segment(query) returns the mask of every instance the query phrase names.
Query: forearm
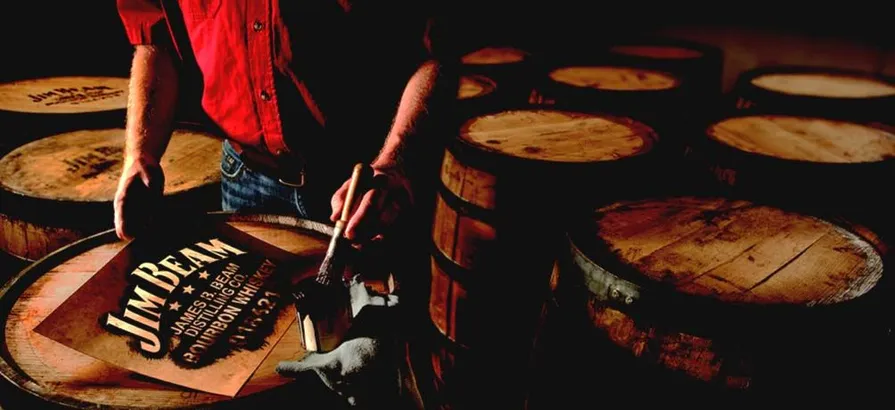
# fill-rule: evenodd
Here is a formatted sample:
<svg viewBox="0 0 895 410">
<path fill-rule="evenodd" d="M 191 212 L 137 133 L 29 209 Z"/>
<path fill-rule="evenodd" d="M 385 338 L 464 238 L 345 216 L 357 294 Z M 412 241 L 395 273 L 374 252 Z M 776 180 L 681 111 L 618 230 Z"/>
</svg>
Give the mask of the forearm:
<svg viewBox="0 0 895 410">
<path fill-rule="evenodd" d="M 411 137 L 416 139 L 422 122 L 430 119 L 429 117 L 434 99 L 441 98 L 439 90 L 446 90 L 452 88 L 446 84 L 448 78 L 441 66 L 434 61 L 428 61 L 420 66 L 410 79 L 404 91 L 397 110 L 392 127 L 379 154 L 372 164 L 373 168 L 388 168 L 401 167 L 404 161 L 403 156 L 408 146 L 413 145 L 417 141 L 410 141 Z"/>
<path fill-rule="evenodd" d="M 127 115 L 125 157 L 125 161 L 141 161 L 159 162 L 166 149 L 170 139 L 172 125 L 175 113 L 179 85 L 177 72 L 172 57 L 167 51 L 151 46 L 137 46 L 132 64 Z"/>
</svg>

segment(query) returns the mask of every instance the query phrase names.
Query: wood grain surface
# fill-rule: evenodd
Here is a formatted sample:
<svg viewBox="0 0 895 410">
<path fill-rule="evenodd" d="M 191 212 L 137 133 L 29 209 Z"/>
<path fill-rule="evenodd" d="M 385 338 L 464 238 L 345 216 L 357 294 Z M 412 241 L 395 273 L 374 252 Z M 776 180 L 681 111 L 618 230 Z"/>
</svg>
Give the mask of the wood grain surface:
<svg viewBox="0 0 895 410">
<path fill-rule="evenodd" d="M 789 160 L 831 163 L 850 163 L 873 162 L 895 158 L 895 134 L 884 130 L 853 123 L 827 119 L 776 115 L 763 115 L 730 118 L 711 125 L 707 132 L 709 137 L 732 147 L 748 152 Z"/>
<path fill-rule="evenodd" d="M 647 279 L 673 285 L 679 292 L 716 298 L 722 301 L 760 304 L 777 303 L 804 305 L 831 304 L 856 298 L 866 293 L 876 285 L 883 273 L 882 258 L 870 242 L 841 227 L 819 219 L 770 207 L 727 199 L 673 198 L 628 204 L 614 204 L 596 211 L 597 235 L 623 263 L 634 268 Z"/>
<path fill-rule="evenodd" d="M 0 251 L 8 252 L 18 257 L 32 261 L 36 260 L 57 249 L 83 238 L 89 234 L 81 229 L 75 229 L 68 227 L 56 227 L 37 224 L 4 214 L 0 212 Z M 95 221 L 112 223 L 111 215 L 107 221 Z"/>
<path fill-rule="evenodd" d="M 769 90 L 785 94 L 834 98 L 866 98 L 895 96 L 895 85 L 875 79 L 849 75 L 830 73 L 777 73 L 763 75 L 753 79 L 751 83 L 756 86 Z"/>
<path fill-rule="evenodd" d="M 549 77 L 556 82 L 577 87 L 616 91 L 668 90 L 678 86 L 680 82 L 677 78 L 659 71 L 629 67 L 595 66 L 573 66 L 560 68 L 550 72 Z"/>
<path fill-rule="evenodd" d="M 485 65 L 502 64 L 517 63 L 526 59 L 528 55 L 525 51 L 510 47 L 486 47 L 464 55 L 461 59 L 463 64 L 478 65 Z"/>
<path fill-rule="evenodd" d="M 620 45 L 609 48 L 610 52 L 627 55 L 660 59 L 672 59 L 676 60 L 691 59 L 702 57 L 704 54 L 699 51 L 682 47 L 659 45 Z"/>
<path fill-rule="evenodd" d="M 71 398 L 101 406 L 119 406 L 131 408 L 156 408 L 190 406 L 206 406 L 229 398 L 197 392 L 149 379 L 120 369 L 67 348 L 32 331 L 35 326 L 39 323 L 116 254 L 126 242 L 115 242 L 93 248 L 52 268 L 23 293 L 10 312 L 4 335 L 9 352 L 15 364 L 43 391 L 60 398 Z M 319 232 L 277 224 L 274 217 L 270 222 L 230 222 L 234 226 L 255 237 L 288 251 L 314 260 L 301 275 L 314 275 L 324 257 L 329 241 L 327 236 Z M 292 380 L 278 375 L 274 370 L 279 361 L 302 358 L 305 353 L 301 346 L 297 325 L 293 322 L 285 335 L 253 375 L 237 398 L 282 385 Z"/>
<path fill-rule="evenodd" d="M 52 114 L 71 114 L 118 110 L 123 110 L 127 107 L 128 87 L 128 78 L 112 77 L 100 77 L 72 76 L 70 77 L 55 77 L 15 81 L 0 85 L 0 110 L 25 113 Z"/>
<path fill-rule="evenodd" d="M 470 75 L 465 75 L 460 77 L 460 81 L 458 93 L 458 99 L 463 100 L 489 94 L 495 90 L 496 86 L 494 82 L 482 76 Z"/>
<path fill-rule="evenodd" d="M 81 130 L 43 138 L 17 148 L 0 160 L 0 185 L 4 189 L 24 196 L 54 200 L 101 202 L 112 201 L 122 169 L 125 133 L 124 129 L 106 129 L 102 130 Z M 221 147 L 221 140 L 211 135 L 195 131 L 178 130 L 173 133 L 172 138 L 161 164 L 165 174 L 165 195 L 171 195 L 220 182 L 219 168 Z"/>
<path fill-rule="evenodd" d="M 649 149 L 651 142 L 646 132 L 631 123 L 601 115 L 547 110 L 512 110 L 483 116 L 467 122 L 460 138 L 486 151 L 496 152 L 516 157 L 535 160 L 557 162 L 585 162 L 608 161 L 636 155 Z"/>
</svg>

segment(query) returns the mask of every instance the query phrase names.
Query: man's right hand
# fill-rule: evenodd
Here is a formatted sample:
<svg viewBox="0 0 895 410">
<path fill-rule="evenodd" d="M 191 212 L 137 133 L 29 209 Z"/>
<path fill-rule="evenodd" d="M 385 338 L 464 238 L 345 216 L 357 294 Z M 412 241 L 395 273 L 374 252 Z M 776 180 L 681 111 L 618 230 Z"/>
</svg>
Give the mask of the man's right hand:
<svg viewBox="0 0 895 410">
<path fill-rule="evenodd" d="M 161 202 L 163 196 L 165 181 L 164 173 L 158 161 L 143 159 L 132 160 L 128 158 L 125 162 L 114 199 L 114 220 L 116 233 L 119 238 L 123 240 L 131 239 L 145 231 L 150 225 L 151 221 Z"/>
</svg>

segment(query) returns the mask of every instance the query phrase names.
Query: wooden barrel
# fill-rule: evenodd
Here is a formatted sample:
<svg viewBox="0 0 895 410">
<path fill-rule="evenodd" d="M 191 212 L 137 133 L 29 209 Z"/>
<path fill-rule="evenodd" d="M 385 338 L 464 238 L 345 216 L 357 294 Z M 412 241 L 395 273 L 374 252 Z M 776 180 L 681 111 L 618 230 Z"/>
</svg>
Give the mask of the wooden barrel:
<svg viewBox="0 0 895 410">
<path fill-rule="evenodd" d="M 437 192 L 433 229 L 432 279 L 430 302 L 430 317 L 442 333 L 460 345 L 475 346 L 495 324 L 488 322 L 487 313 L 495 309 L 510 309 L 498 306 L 505 300 L 487 292 L 505 286 L 507 269 L 521 269 L 513 275 L 513 287 L 521 294 L 532 287 L 539 291 L 548 287 L 554 256 L 549 238 L 557 220 L 564 215 L 554 212 L 571 212 L 582 207 L 571 199 L 585 201 L 589 199 L 555 186 L 534 183 L 535 180 L 557 181 L 561 178 L 594 178 L 587 184 L 598 187 L 604 198 L 622 194 L 630 181 L 648 178 L 642 175 L 656 142 L 655 135 L 648 127 L 627 119 L 603 115 L 539 109 L 507 111 L 473 118 L 464 125 L 459 137 L 445 152 L 441 170 L 441 189 Z M 519 317 L 537 317 L 523 314 L 523 300 L 513 307 Z M 629 173 L 625 177 L 601 178 L 614 172 Z M 541 300 L 536 300 L 528 309 L 540 310 Z M 534 210 L 543 217 L 534 220 L 529 213 Z"/>
<path fill-rule="evenodd" d="M 124 129 L 113 128 L 72 131 L 43 138 L 18 147 L 0 160 L 0 249 L 26 259 L 35 260 L 60 247 L 88 235 L 113 226 L 113 200 L 122 168 L 125 133 Z M 220 209 L 220 173 L 221 143 L 219 139 L 202 131 L 183 128 L 174 132 L 161 164 L 165 174 L 165 192 L 171 212 L 205 211 Z"/>
<path fill-rule="evenodd" d="M 877 121 L 893 125 L 892 114 L 895 110 L 895 78 L 853 70 L 820 67 L 774 66 L 755 69 L 741 74 L 733 92 L 735 99 L 735 110 L 750 113 L 773 113 L 795 115 L 816 116 L 858 121 Z"/>
<path fill-rule="evenodd" d="M 482 75 L 493 80 L 498 85 L 498 90 L 495 95 L 503 104 L 502 109 L 520 108 L 527 102 L 537 75 L 537 62 L 531 53 L 516 47 L 495 45 L 478 49 L 466 54 L 461 57 L 462 68 L 464 74 L 475 74 Z"/>
<path fill-rule="evenodd" d="M 686 96 L 682 78 L 669 72 L 629 66 L 591 65 L 565 66 L 553 68 L 538 88 L 539 103 L 550 104 L 563 109 L 605 112 L 623 116 L 629 116 L 646 123 L 657 130 L 666 141 L 674 141 L 684 137 L 682 127 L 689 125 L 686 119 L 688 115 L 683 108 Z"/>
<path fill-rule="evenodd" d="M 691 103 L 706 109 L 714 108 L 722 94 L 722 84 L 724 53 L 719 47 L 683 40 L 667 38 L 648 38 L 617 42 L 606 48 L 606 61 L 610 64 L 622 66 L 631 66 L 658 70 L 674 74 L 682 79 L 685 87 L 692 99 Z"/>
<path fill-rule="evenodd" d="M 87 128 L 124 127 L 128 93 L 128 78 L 110 77 L 71 76 L 27 79 L 0 84 L 0 125 L 4 130 L 0 148 L 0 155 L 26 141 L 55 133 Z"/>
<path fill-rule="evenodd" d="M 895 129 L 876 124 L 869 124 L 821 118 L 780 115 L 738 115 L 720 119 L 707 126 L 703 138 L 693 143 L 689 155 L 727 194 L 775 201 L 795 203 L 821 210 L 834 208 L 842 210 L 851 209 L 865 214 L 870 208 L 879 208 L 886 220 L 891 220 L 889 208 L 893 202 L 882 181 L 891 180 L 895 175 Z"/>
<path fill-rule="evenodd" d="M 534 338 L 526 341 L 530 351 L 526 354 L 506 357 L 506 352 L 478 349 L 469 349 L 446 340 L 435 327 L 415 327 L 420 335 L 405 345 L 405 356 L 401 367 L 405 374 L 404 382 L 407 391 L 412 391 L 418 402 L 418 408 L 437 409 L 476 408 L 532 408 L 532 396 L 543 391 L 543 387 L 549 385 L 540 380 L 547 363 L 543 363 L 539 360 L 550 357 L 541 353 L 543 348 L 542 333 L 549 332 L 548 326 L 553 302 L 548 302 L 542 306 Z M 506 382 L 494 385 L 495 377 Z"/>
<path fill-rule="evenodd" d="M 628 392 L 650 391 L 657 395 L 689 385 L 690 389 L 676 392 L 686 402 L 698 389 L 724 397 L 797 397 L 810 392 L 825 391 L 824 398 L 831 398 L 833 393 L 861 396 L 879 386 L 874 363 L 887 367 L 883 352 L 890 309 L 884 272 L 891 260 L 890 244 L 874 232 L 845 220 L 823 219 L 804 213 L 754 202 L 714 197 L 672 197 L 620 202 L 596 209 L 591 218 L 569 229 L 568 251 L 560 258 L 560 297 L 590 325 L 592 337 L 584 345 L 610 341 L 613 348 L 596 353 L 604 374 L 620 384 L 605 387 L 625 398 Z M 580 361 L 572 366 L 585 366 L 582 352 L 570 339 L 568 347 Z M 656 374 L 662 374 L 657 386 L 644 384 Z"/>
<path fill-rule="evenodd" d="M 64 247 L 21 272 L 0 291 L 0 319 L 4 332 L 3 347 L 0 351 L 0 373 L 21 392 L 39 400 L 35 408 L 46 408 L 51 405 L 79 408 L 133 409 L 138 408 L 244 408 L 248 406 L 292 402 L 325 407 L 325 403 L 314 403 L 326 397 L 319 380 L 314 374 L 298 379 L 298 385 L 290 385 L 291 379 L 277 375 L 275 368 L 279 361 L 300 359 L 305 353 L 301 346 L 299 327 L 295 321 L 235 398 L 198 392 L 137 375 L 75 351 L 33 332 L 34 328 L 127 244 L 118 240 L 113 231 L 105 231 Z M 331 226 L 287 216 L 265 215 L 234 215 L 226 213 L 213 213 L 210 217 L 225 220 L 230 225 L 252 236 L 298 256 L 307 257 L 309 262 L 294 276 L 300 278 L 315 275 L 325 255 L 331 234 Z M 295 395 L 296 386 L 302 390 L 301 398 Z"/>
<path fill-rule="evenodd" d="M 462 75 L 459 80 L 459 86 L 457 98 L 460 111 L 460 123 L 471 117 L 488 111 L 500 109 L 499 100 L 495 99 L 495 94 L 497 87 L 496 83 L 492 80 L 482 75 Z"/>
</svg>

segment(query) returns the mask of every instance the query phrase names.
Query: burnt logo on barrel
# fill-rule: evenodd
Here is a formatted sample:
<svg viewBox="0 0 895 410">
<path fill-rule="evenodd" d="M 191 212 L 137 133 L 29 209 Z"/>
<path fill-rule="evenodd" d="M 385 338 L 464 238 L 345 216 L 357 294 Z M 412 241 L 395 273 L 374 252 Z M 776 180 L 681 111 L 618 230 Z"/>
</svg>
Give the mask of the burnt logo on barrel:
<svg viewBox="0 0 895 410">
<path fill-rule="evenodd" d="M 122 96 L 125 91 L 120 89 L 116 89 L 105 85 L 97 85 L 93 86 L 69 87 L 61 87 L 34 94 L 27 94 L 33 103 L 42 104 L 46 106 L 65 104 L 75 105 L 92 102 L 99 101 Z"/>
<path fill-rule="evenodd" d="M 270 258 L 244 250 L 219 238 L 212 238 L 206 241 L 200 241 L 153 261 L 140 261 L 128 275 L 129 286 L 120 301 L 118 311 L 105 314 L 100 318 L 102 326 L 109 332 L 130 337 L 130 347 L 148 358 L 162 359 L 166 357 L 182 368 L 201 368 L 243 350 L 256 350 L 264 347 L 273 331 L 280 312 L 287 302 L 280 290 L 285 275 L 281 265 Z"/>
</svg>

